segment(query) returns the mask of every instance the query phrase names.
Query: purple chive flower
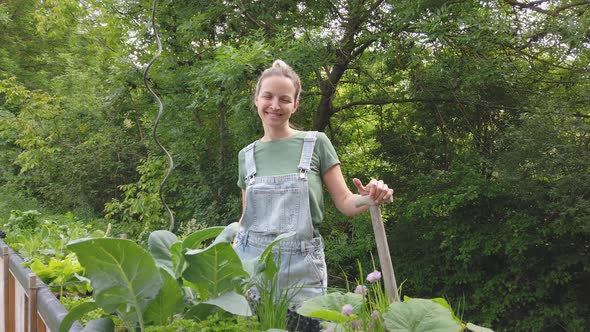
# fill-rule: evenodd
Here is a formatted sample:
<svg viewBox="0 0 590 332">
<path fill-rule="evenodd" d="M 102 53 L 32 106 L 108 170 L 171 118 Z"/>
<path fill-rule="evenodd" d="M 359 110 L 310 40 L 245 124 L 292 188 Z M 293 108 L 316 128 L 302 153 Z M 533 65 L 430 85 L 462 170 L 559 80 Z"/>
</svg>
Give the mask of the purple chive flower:
<svg viewBox="0 0 590 332">
<path fill-rule="evenodd" d="M 381 275 L 382 276 L 380 271 L 374 271 L 369 274 L 368 274 L 366 279 L 367 279 L 368 282 L 373 283 L 381 279 Z"/>
<path fill-rule="evenodd" d="M 349 323 L 351 323 L 351 326 L 353 330 L 356 330 L 362 327 L 362 323 L 363 324 L 361 320 L 353 320 Z"/>
<path fill-rule="evenodd" d="M 378 321 L 380 317 L 380 315 L 379 311 L 375 310 L 371 313 L 371 317 L 374 321 Z"/>
<path fill-rule="evenodd" d="M 357 285 L 354 291 L 355 294 L 366 295 L 367 293 L 367 287 L 364 285 Z"/>
<path fill-rule="evenodd" d="M 349 316 L 352 314 L 353 310 L 353 308 L 351 304 L 345 304 L 342 308 L 342 315 Z"/>
</svg>

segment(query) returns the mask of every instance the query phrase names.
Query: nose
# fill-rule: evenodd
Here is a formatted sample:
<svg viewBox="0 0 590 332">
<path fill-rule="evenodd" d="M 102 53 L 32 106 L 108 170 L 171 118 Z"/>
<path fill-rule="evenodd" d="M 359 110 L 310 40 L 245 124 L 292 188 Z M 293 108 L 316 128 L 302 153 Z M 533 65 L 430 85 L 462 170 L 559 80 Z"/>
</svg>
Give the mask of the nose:
<svg viewBox="0 0 590 332">
<path fill-rule="evenodd" d="M 273 98 L 271 104 L 271 109 L 278 110 L 280 108 L 278 98 Z"/>
</svg>

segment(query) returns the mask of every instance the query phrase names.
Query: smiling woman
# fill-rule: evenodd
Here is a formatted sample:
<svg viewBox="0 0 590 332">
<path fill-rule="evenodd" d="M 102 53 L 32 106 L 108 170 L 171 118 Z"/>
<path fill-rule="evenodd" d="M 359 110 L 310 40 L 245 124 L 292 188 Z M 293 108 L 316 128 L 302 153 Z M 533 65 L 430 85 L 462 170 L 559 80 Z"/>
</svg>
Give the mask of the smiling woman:
<svg viewBox="0 0 590 332">
<path fill-rule="evenodd" d="M 264 250 L 278 235 L 292 233 L 292 237 L 282 240 L 277 249 L 280 250 L 278 285 L 281 290 L 287 292 L 293 304 L 298 305 L 310 298 L 327 293 L 327 276 L 323 240 L 315 226 L 322 222 L 324 206 L 322 185 L 325 184 L 337 208 L 345 215 L 354 215 L 365 211 L 366 207 L 357 208 L 354 204 L 355 199 L 362 195 L 368 195 L 373 201 L 382 202 L 391 198 L 393 191 L 381 181 L 373 180 L 365 186 L 357 179 L 352 180 L 360 194 L 353 194 L 347 187 L 340 168 L 340 162 L 333 146 L 324 133 L 299 131 L 290 124 L 290 116 L 298 110 L 301 85 L 298 75 L 284 61 L 278 60 L 263 72 L 257 82 L 254 100 L 264 131 L 264 136 L 239 152 L 239 174 L 238 185 L 242 190 L 243 210 L 238 234 L 234 246 L 241 259 L 250 259 L 260 256 Z M 258 296 L 253 289 L 254 300 Z"/>
<path fill-rule="evenodd" d="M 265 128 L 265 136 L 262 141 L 269 141 L 273 139 L 279 139 L 288 137 L 292 130 L 291 126 L 287 126 L 291 130 L 283 131 L 280 129 L 285 128 L 285 124 L 289 124 L 289 120 L 292 114 L 297 110 L 298 102 L 294 97 L 296 93 L 295 88 L 289 79 L 285 77 L 275 76 L 265 79 L 260 86 L 260 92 L 255 98 L 255 104 L 257 107 L 259 115 Z M 266 137 L 266 133 L 274 136 L 270 137 Z"/>
<path fill-rule="evenodd" d="M 286 63 L 280 60 L 276 60 L 271 67 L 264 71 L 258 80 L 254 98 L 254 102 L 256 106 L 265 131 L 265 135 L 261 141 L 267 141 L 289 137 L 293 134 L 294 128 L 289 121 L 292 114 L 295 113 L 299 105 L 299 98 L 301 91 L 301 85 L 299 77 Z"/>
</svg>

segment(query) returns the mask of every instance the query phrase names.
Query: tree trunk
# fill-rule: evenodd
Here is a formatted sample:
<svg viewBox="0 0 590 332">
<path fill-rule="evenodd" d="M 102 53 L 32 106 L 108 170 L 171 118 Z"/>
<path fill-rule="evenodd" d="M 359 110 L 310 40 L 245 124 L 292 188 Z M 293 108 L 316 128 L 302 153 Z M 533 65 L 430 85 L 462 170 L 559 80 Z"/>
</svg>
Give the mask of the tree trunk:
<svg viewBox="0 0 590 332">
<path fill-rule="evenodd" d="M 328 126 L 330 118 L 334 113 L 333 101 L 338 83 L 341 78 L 348 67 L 348 62 L 344 61 L 343 62 L 335 65 L 329 74 L 328 79 L 321 82 L 320 85 L 321 94 L 322 96 L 316 112 L 316 115 L 314 121 L 314 129 L 320 131 L 324 131 L 327 126 Z"/>
</svg>

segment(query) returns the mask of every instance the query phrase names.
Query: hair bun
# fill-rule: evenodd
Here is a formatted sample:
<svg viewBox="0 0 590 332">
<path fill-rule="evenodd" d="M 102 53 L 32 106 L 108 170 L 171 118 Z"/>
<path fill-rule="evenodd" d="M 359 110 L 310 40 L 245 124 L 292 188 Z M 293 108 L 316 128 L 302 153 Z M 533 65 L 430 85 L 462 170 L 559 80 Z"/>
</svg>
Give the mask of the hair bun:
<svg viewBox="0 0 590 332">
<path fill-rule="evenodd" d="M 259 94 L 261 83 L 264 78 L 271 76 L 280 76 L 285 77 L 291 80 L 295 89 L 295 100 L 299 100 L 300 95 L 301 91 L 301 82 L 299 77 L 295 71 L 286 63 L 282 60 L 278 59 L 272 62 L 271 67 L 267 68 L 259 77 L 256 85 L 256 89 L 254 95 L 254 99 Z"/>
<path fill-rule="evenodd" d="M 282 60 L 278 59 L 273 62 L 272 67 L 278 68 L 282 68 L 292 70 L 292 68 L 286 63 Z"/>
</svg>

